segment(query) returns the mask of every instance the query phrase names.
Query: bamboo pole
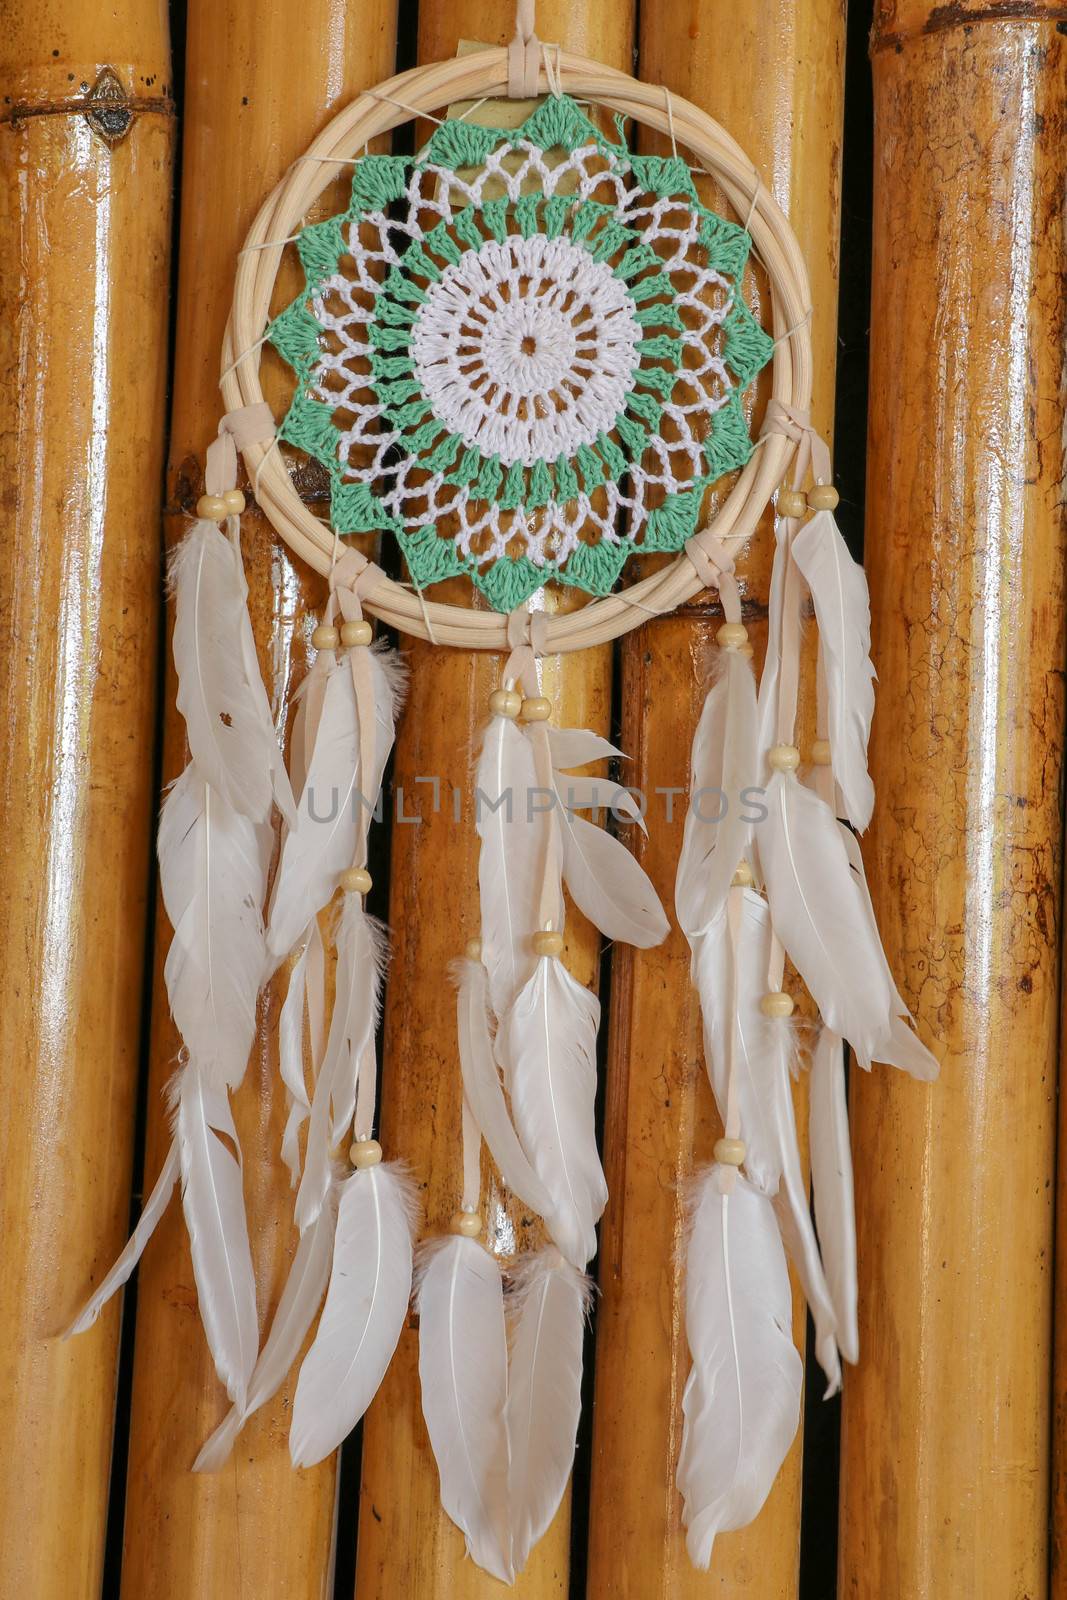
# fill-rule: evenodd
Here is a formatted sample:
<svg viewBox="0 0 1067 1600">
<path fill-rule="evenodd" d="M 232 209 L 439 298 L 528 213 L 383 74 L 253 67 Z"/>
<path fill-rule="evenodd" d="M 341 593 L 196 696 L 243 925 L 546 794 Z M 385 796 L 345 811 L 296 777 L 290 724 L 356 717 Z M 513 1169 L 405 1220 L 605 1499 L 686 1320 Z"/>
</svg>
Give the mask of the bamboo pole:
<svg viewBox="0 0 1067 1600">
<path fill-rule="evenodd" d="M 267 191 L 340 105 L 393 70 L 396 0 L 292 0 L 265 8 L 249 0 L 195 1 L 189 7 L 177 356 L 170 456 L 169 542 L 180 538 L 199 489 L 204 450 L 217 428 L 219 357 L 240 241 Z M 293 1472 L 288 1453 L 288 1417 L 296 1374 L 246 1427 L 226 1467 L 216 1475 L 192 1475 L 190 1463 L 228 1406 L 202 1337 L 184 1228 L 175 1204 L 146 1255 L 140 1284 L 123 1577 L 125 1600 L 200 1596 L 327 1595 L 331 1586 L 336 1457 L 310 1472 Z M 261 1006 L 261 1026 L 244 1085 L 232 1099 L 244 1158 L 244 1182 L 263 1328 L 275 1308 L 295 1248 L 291 1189 L 278 1155 L 285 1109 L 272 1045 L 285 978 L 273 982 Z M 253 628 L 276 714 L 284 721 L 307 662 L 308 640 L 324 587 L 307 569 L 296 567 L 253 504 L 241 521 Z M 170 929 L 160 916 L 153 1007 L 152 1075 L 146 1178 L 154 1180 L 169 1137 L 161 1090 L 173 1068 L 177 1044 L 160 975 Z M 164 777 L 174 777 L 185 759 L 182 724 L 174 708 L 174 683 L 167 677 Z M 269 399 L 280 404 L 292 383 L 274 357 L 265 366 Z M 279 286 L 278 305 L 297 292 L 300 270 L 289 266 Z M 322 198 L 326 212 L 343 207 L 344 179 Z M 312 502 L 322 492 L 313 474 L 297 479 Z"/>
<path fill-rule="evenodd" d="M 936 1042 L 943 1075 L 927 1089 L 886 1071 L 853 1075 L 863 1362 L 845 1390 L 839 1593 L 857 1596 L 1045 1596 L 1047 1588 L 1051 1216 L 1060 890 L 1064 640 L 1062 450 L 1064 104 L 1067 99 L 1067 48 L 1059 6 L 933 8 L 913 1 L 878 7 L 873 39 L 876 127 L 870 437 L 867 546 L 881 702 L 871 752 L 880 801 L 866 859 L 887 948 L 923 1034 Z"/>
<path fill-rule="evenodd" d="M 458 1202 L 460 1179 L 460 1106 L 454 996 L 447 966 L 478 931 L 477 847 L 472 808 L 474 750 L 503 661 L 497 659 L 415 642 L 410 648 L 411 687 L 397 744 L 390 914 L 394 954 L 386 1003 L 382 1120 L 386 1155 L 410 1159 L 421 1185 L 428 1236 L 443 1231 Z M 406 1600 L 491 1600 L 500 1586 L 465 1557 L 463 1537 L 440 1509 L 438 1476 L 421 1415 L 417 1366 L 417 1331 L 411 1322 L 364 1426 L 356 1595 L 404 1595 Z M 538 7 L 538 35 L 621 68 L 628 63 L 632 37 L 631 7 L 606 0 L 553 1 Z M 604 647 L 544 662 L 544 691 L 553 701 L 555 719 L 607 732 L 610 712 L 611 650 Z M 512 0 L 443 0 L 420 9 L 419 56 L 425 62 L 453 55 L 461 39 L 503 43 L 515 31 Z M 560 1600 L 569 1592 L 569 1496 L 511 1592 L 525 1600 Z M 487 1170 L 485 1191 L 488 1234 L 508 1257 L 538 1237 L 529 1219 L 502 1197 Z M 568 919 L 565 964 L 581 983 L 595 984 L 598 960 L 596 932 L 573 910 Z M 432 598 L 471 604 L 469 585 L 438 585 Z M 435 811 L 432 787 L 417 780 L 440 779 L 440 806 Z M 452 795 L 461 795 L 462 821 L 454 820 Z M 401 806 L 421 817 L 417 824 L 402 822 Z M 547 593 L 546 604 L 560 604 L 560 597 Z"/>
<path fill-rule="evenodd" d="M 0 467 L 5 515 L 0 551 L 0 694 L 7 709 L 0 763 L 0 937 L 6 976 L 0 1019 L 4 1114 L 0 1161 L 0 1224 L 5 1262 L 0 1328 L 4 1446 L 0 1468 L 0 1594 L 46 1600 L 98 1596 L 103 1562 L 120 1317 L 115 1306 L 84 1339 L 58 1342 L 90 1280 L 121 1247 L 128 1221 L 152 803 L 154 675 L 174 120 L 165 11 L 151 0 L 46 4 L 8 8 L 0 38 Z"/>
<path fill-rule="evenodd" d="M 683 1193 L 688 1174 L 708 1161 L 720 1128 L 703 1067 L 699 1003 L 690 979 L 688 944 L 676 925 L 663 945 L 650 951 L 618 950 L 614 957 L 605 1157 L 613 1197 L 602 1227 L 588 1584 L 589 1599 L 690 1600 L 706 1594 L 795 1596 L 799 1577 L 801 1442 L 799 1434 L 763 1512 L 750 1528 L 717 1540 L 710 1579 L 688 1563 L 674 1478 L 681 1435 L 681 1398 L 689 1363 L 684 1330 Z M 815 374 L 813 420 L 827 438 L 832 426 L 835 363 L 844 34 L 843 10 L 836 0 L 810 0 L 789 8 L 708 0 L 686 20 L 653 12 L 642 26 L 638 74 L 704 106 L 746 149 L 791 219 L 811 272 Z M 641 858 L 667 906 L 673 906 L 674 877 L 684 821 L 688 750 L 709 679 L 720 612 L 705 596 L 676 616 L 652 620 L 621 643 L 622 746 L 634 759 L 627 776 L 650 797 L 649 836 Z M 763 654 L 772 533 L 767 516 L 737 567 L 744 576 L 744 615 L 758 653 Z M 803 1349 L 805 1311 L 797 1296 L 796 1332 Z M 757 274 L 754 288 L 766 318 L 765 281 Z M 805 1128 L 802 1094 L 797 1121 Z"/>
</svg>

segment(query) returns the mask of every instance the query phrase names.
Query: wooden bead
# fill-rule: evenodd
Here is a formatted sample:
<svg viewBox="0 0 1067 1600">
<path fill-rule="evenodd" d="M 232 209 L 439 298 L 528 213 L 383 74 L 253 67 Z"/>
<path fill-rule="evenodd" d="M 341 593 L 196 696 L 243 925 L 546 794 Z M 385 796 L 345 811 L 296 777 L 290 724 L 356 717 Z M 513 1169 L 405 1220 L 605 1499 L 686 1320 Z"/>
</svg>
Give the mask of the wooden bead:
<svg viewBox="0 0 1067 1600">
<path fill-rule="evenodd" d="M 482 1220 L 479 1213 L 473 1212 L 458 1211 L 451 1219 L 451 1231 L 465 1237 L 474 1238 L 482 1231 Z"/>
<path fill-rule="evenodd" d="M 246 499 L 244 494 L 241 490 L 234 488 L 226 491 L 221 497 L 226 507 L 227 514 L 240 516 L 246 508 Z"/>
<path fill-rule="evenodd" d="M 779 491 L 777 498 L 777 511 L 779 516 L 796 520 L 802 518 L 806 513 L 808 506 L 807 498 L 802 491 L 782 487 Z"/>
<path fill-rule="evenodd" d="M 764 1016 L 777 1019 L 786 1018 L 792 1015 L 794 1008 L 794 1002 L 791 995 L 783 991 L 771 991 L 763 995 L 760 1001 L 760 1009 Z"/>
<path fill-rule="evenodd" d="M 715 1144 L 713 1152 L 715 1160 L 721 1164 L 735 1167 L 739 1167 L 743 1163 L 746 1153 L 746 1148 L 743 1140 L 723 1137 L 719 1139 Z"/>
<path fill-rule="evenodd" d="M 199 498 L 196 508 L 197 516 L 205 520 L 222 521 L 228 514 L 225 497 L 205 494 Z"/>
<path fill-rule="evenodd" d="M 751 887 L 754 883 L 754 877 L 751 867 L 747 861 L 742 860 L 734 872 L 731 882 L 733 887 Z"/>
<path fill-rule="evenodd" d="M 813 742 L 811 749 L 811 759 L 814 764 L 826 766 L 831 764 L 831 750 L 830 741 L 823 739 L 818 739 Z"/>
<path fill-rule="evenodd" d="M 359 867 L 351 867 L 343 870 L 339 877 L 339 887 L 347 893 L 357 893 L 364 896 L 368 894 L 372 886 L 371 876 L 366 869 Z"/>
<path fill-rule="evenodd" d="M 331 625 L 320 624 L 313 631 L 311 641 L 313 647 L 317 650 L 336 649 L 339 643 L 340 636 L 337 628 Z"/>
<path fill-rule="evenodd" d="M 746 645 L 748 641 L 748 630 L 743 624 L 727 622 L 718 628 L 716 635 L 717 644 L 723 649 L 736 650 Z"/>
<path fill-rule="evenodd" d="M 535 953 L 538 957 L 544 956 L 557 957 L 561 954 L 564 943 L 563 935 L 555 931 L 544 930 L 534 934 L 532 940 L 532 946 Z"/>
<path fill-rule="evenodd" d="M 514 719 L 518 717 L 522 706 L 522 697 L 517 691 L 509 689 L 496 689 L 489 697 L 489 709 L 492 714 Z"/>
<path fill-rule="evenodd" d="M 813 511 L 834 511 L 839 503 L 839 493 L 832 484 L 821 484 L 813 487 L 807 494 L 807 504 Z"/>
<path fill-rule="evenodd" d="M 768 760 L 772 770 L 784 772 L 795 771 L 799 764 L 800 754 L 796 746 L 788 745 L 774 745 L 768 753 Z"/>
<path fill-rule="evenodd" d="M 521 706 L 521 717 L 528 722 L 535 722 L 546 721 L 550 717 L 552 708 L 550 700 L 544 697 L 530 697 L 523 700 Z"/>
<path fill-rule="evenodd" d="M 346 647 L 368 646 L 371 642 L 373 635 L 371 624 L 364 620 L 342 622 L 340 630 L 340 643 Z"/>
<path fill-rule="evenodd" d="M 359 1170 L 363 1170 L 377 1165 L 382 1161 L 383 1153 L 380 1143 L 374 1139 L 356 1140 L 350 1148 L 349 1157 L 352 1166 Z"/>
<path fill-rule="evenodd" d="M 465 949 L 465 958 L 470 961 L 477 962 L 481 962 L 482 952 L 482 941 L 479 939 L 473 939 L 467 942 Z"/>
</svg>

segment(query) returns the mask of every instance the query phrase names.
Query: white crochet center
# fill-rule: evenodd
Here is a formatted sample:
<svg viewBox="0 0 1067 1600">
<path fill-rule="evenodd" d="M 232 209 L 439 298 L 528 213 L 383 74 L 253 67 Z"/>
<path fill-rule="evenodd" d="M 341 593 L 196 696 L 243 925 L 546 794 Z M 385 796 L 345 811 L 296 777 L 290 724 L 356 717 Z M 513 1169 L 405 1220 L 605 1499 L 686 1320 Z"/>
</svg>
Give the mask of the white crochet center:
<svg viewBox="0 0 1067 1600">
<path fill-rule="evenodd" d="M 733 381 L 721 355 L 720 328 L 732 304 L 732 283 L 706 264 L 696 215 L 682 200 L 647 194 L 624 163 L 611 161 L 592 143 L 550 162 L 539 145 L 521 140 L 489 155 L 475 172 L 427 163 L 411 172 L 407 194 L 392 216 L 370 211 L 348 232 L 351 266 L 327 281 L 312 303 L 315 317 L 330 338 L 313 379 L 315 396 L 332 404 L 346 480 L 369 486 L 384 510 L 412 531 L 431 523 L 448 529 L 461 554 L 487 563 L 519 549 L 535 564 L 565 561 L 582 541 L 618 543 L 621 522 L 636 542 L 654 506 L 704 472 L 703 445 L 711 415 L 729 399 Z M 507 510 L 426 469 L 418 455 L 408 452 L 405 432 L 389 426 L 369 379 L 372 349 L 368 334 L 380 282 L 390 268 L 401 266 L 406 248 L 490 195 L 505 193 L 511 202 L 532 191 L 603 203 L 656 250 L 684 319 L 682 367 L 659 430 L 624 479 L 532 510 Z M 456 297 L 450 304 L 430 291 L 419 377 L 433 388 L 443 428 L 463 417 L 464 433 L 488 456 L 498 449 L 501 460 L 554 459 L 570 451 L 570 443 L 610 409 L 608 396 L 623 392 L 622 368 L 632 347 L 632 306 L 623 284 L 608 290 L 609 263 L 604 272 L 569 240 L 558 258 L 570 271 L 581 253 L 584 317 L 558 277 L 543 314 L 527 294 L 513 295 L 509 283 L 524 241 L 513 235 L 495 254 L 486 239 L 465 269 L 474 276 L 447 275 Z M 435 342 L 448 329 L 463 333 L 469 364 Z M 561 373 L 561 353 L 571 338 L 583 364 Z M 474 277 L 485 283 L 499 316 L 477 302 Z M 548 254 L 540 258 L 541 281 L 549 280 Z M 531 364 L 525 370 L 515 353 L 516 340 Z M 532 354 L 521 347 L 527 336 L 537 341 Z"/>
<path fill-rule="evenodd" d="M 569 455 L 612 427 L 633 384 L 636 346 L 643 334 L 624 286 L 607 263 L 597 261 L 569 240 L 535 235 L 487 241 L 480 250 L 466 252 L 429 290 L 413 327 L 412 348 L 416 376 L 441 423 L 486 454 L 497 454 L 504 466 Z"/>
</svg>

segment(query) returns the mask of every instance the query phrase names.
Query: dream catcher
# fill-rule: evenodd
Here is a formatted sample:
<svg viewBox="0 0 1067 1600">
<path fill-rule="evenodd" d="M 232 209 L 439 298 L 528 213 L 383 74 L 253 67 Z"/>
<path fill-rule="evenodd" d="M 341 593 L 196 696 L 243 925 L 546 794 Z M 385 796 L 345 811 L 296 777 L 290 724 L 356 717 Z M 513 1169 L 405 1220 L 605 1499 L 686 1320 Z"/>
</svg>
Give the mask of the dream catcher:
<svg viewBox="0 0 1067 1600">
<path fill-rule="evenodd" d="M 678 1476 L 692 1560 L 706 1567 L 716 1535 L 754 1518 L 798 1428 L 803 1367 L 792 1342 L 787 1253 L 808 1298 L 829 1393 L 857 1352 L 855 1242 L 842 1050 L 933 1077 L 881 950 L 856 839 L 874 805 L 865 752 L 873 705 L 867 588 L 835 525 L 828 453 L 811 429 L 808 280 L 790 227 L 740 149 L 695 106 L 539 42 L 524 18 L 514 44 L 404 74 L 341 113 L 265 203 L 242 250 L 222 366 L 226 413 L 206 464 L 206 492 L 173 564 L 174 652 L 191 759 L 164 802 L 158 843 L 162 893 L 173 930 L 165 983 L 185 1048 L 174 1082 L 174 1143 L 133 1238 L 75 1326 L 86 1327 L 130 1272 L 179 1181 L 205 1334 L 233 1407 L 195 1465 L 218 1468 L 247 1418 L 280 1386 L 320 1317 L 297 1382 L 290 1435 L 294 1463 L 313 1464 L 337 1447 L 374 1398 L 416 1292 L 424 1414 L 447 1508 L 481 1567 L 510 1582 L 551 1520 L 566 1487 L 577 1429 L 588 1266 L 608 1196 L 593 1127 L 599 1004 L 560 959 L 568 900 L 610 939 L 650 947 L 669 927 L 651 883 L 623 844 L 581 814 L 606 804 L 634 816 L 628 792 L 582 770 L 617 751 L 591 731 L 558 726 L 540 685 L 540 657 L 603 642 L 709 588 L 721 600 L 720 663 L 696 731 L 676 901 L 702 1006 L 708 1073 L 725 1129 L 691 1191 L 686 1324 L 691 1357 Z M 368 841 L 404 691 L 398 656 L 373 638 L 369 616 L 441 646 L 505 654 L 475 770 L 482 934 L 458 964 L 456 1057 L 463 1088 L 463 1179 L 451 1235 L 417 1246 L 416 1178 L 375 1141 L 376 1026 L 386 933 L 365 914 Z M 281 1155 L 292 1173 L 299 1248 L 262 1350 L 230 1093 L 245 1073 L 261 986 L 284 961 L 292 970 L 279 1022 L 279 1057 L 290 1109 Z M 259 502 L 282 539 L 326 579 L 325 609 L 284 762 L 253 648 L 241 554 L 238 449 Z M 479 1217 L 482 1140 L 507 1187 L 544 1222 L 548 1244 L 502 1273 Z M 530 117 L 511 131 L 446 118 L 415 157 L 365 154 L 368 141 L 447 102 L 542 94 Z M 733 562 L 778 490 L 767 655 L 757 687 Z M 791 1088 L 799 1055 L 785 958 L 804 980 L 823 1021 L 809 1061 L 816 1235 L 799 1154 Z M 818 631 L 818 738 L 804 761 L 795 739 L 803 614 L 810 601 Z M 330 527 L 296 496 L 285 449 L 321 462 L 331 485 Z M 291 405 L 275 419 L 259 389 L 260 348 L 269 341 L 296 374 Z M 396 583 L 345 538 L 373 531 L 400 542 L 411 583 Z M 743 273 L 753 248 L 770 278 L 774 326 L 765 332 L 746 305 Z M 345 213 L 304 226 L 311 205 L 344 164 L 353 170 Z M 463 573 L 489 604 L 469 609 L 430 602 L 425 587 Z M 529 603 L 547 581 L 600 597 L 556 618 Z M 769 362 L 773 389 L 758 438 L 749 437 L 744 390 Z M 625 117 L 669 135 L 671 156 L 632 154 L 622 136 Z M 274 303 L 279 260 L 295 246 L 306 282 L 290 306 Z M 692 174 L 709 173 L 740 223 L 702 205 Z M 638 583 L 623 586 L 629 557 L 674 552 Z M 326 1005 L 327 939 L 337 962 L 332 1007 Z"/>
</svg>

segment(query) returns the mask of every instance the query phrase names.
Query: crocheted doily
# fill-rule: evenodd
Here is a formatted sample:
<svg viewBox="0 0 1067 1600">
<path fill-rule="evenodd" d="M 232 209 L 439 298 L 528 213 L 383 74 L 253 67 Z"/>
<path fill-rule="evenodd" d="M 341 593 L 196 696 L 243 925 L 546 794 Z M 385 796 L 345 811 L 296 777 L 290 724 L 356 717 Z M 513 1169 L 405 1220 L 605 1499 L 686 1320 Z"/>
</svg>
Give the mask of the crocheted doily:
<svg viewBox="0 0 1067 1600">
<path fill-rule="evenodd" d="M 357 163 L 347 212 L 303 229 L 296 238 L 307 287 L 270 326 L 269 339 L 297 372 L 297 386 L 279 436 L 323 462 L 331 478 L 331 520 L 337 533 L 393 530 L 418 587 L 466 571 L 498 610 L 509 611 L 550 578 L 606 595 L 633 552 L 677 551 L 698 528 L 706 490 L 723 474 L 745 464 L 752 446 L 741 405 L 742 390 L 771 355 L 772 343 L 753 318 L 738 287 L 751 243 L 747 233 L 702 206 L 684 160 L 636 155 L 605 137 L 574 102 L 563 96 L 547 99 L 519 129 L 508 133 L 453 120 L 440 124 L 420 158 L 365 155 Z"/>
</svg>

